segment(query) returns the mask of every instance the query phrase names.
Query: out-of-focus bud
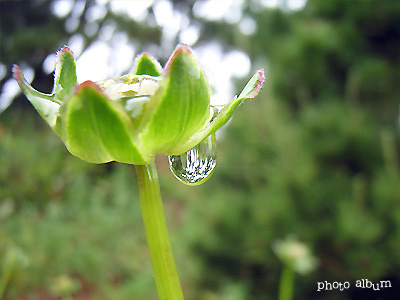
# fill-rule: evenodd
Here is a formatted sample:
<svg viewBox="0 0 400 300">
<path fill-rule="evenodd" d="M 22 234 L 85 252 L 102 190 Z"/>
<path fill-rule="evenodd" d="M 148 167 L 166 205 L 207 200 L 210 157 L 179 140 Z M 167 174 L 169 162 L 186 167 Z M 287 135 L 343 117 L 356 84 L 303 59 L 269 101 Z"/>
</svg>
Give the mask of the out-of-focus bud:
<svg viewBox="0 0 400 300">
<path fill-rule="evenodd" d="M 273 249 L 276 254 L 281 261 L 290 268 L 297 272 L 301 274 L 307 274 L 311 272 L 318 267 L 318 261 L 312 254 L 309 248 L 305 244 L 300 242 L 292 236 L 288 236 L 286 239 L 277 241 L 273 244 Z"/>
</svg>

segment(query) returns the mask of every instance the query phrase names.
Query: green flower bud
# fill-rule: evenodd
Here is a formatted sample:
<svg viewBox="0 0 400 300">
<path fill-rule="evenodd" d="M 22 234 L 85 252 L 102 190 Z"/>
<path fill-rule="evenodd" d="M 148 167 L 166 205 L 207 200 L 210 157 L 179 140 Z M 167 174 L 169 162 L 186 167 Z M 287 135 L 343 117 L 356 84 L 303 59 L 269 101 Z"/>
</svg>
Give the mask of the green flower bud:
<svg viewBox="0 0 400 300">
<path fill-rule="evenodd" d="M 209 82 L 196 61 L 192 52 L 187 46 L 179 45 L 171 56 L 163 70 L 157 61 L 145 53 L 136 59 L 134 73 L 98 82 L 86 81 L 78 85 L 74 56 L 67 46 L 58 51 L 55 72 L 54 88 L 52 94 L 44 94 L 37 91 L 25 80 L 18 66 L 13 67 L 14 76 L 25 95 L 43 118 L 59 136 L 72 154 L 90 163 L 103 163 L 111 161 L 142 165 L 152 163 L 156 154 L 177 155 L 187 152 L 221 127 L 229 120 L 235 110 L 244 99 L 253 98 L 259 93 L 265 78 L 263 70 L 259 70 L 248 83 L 240 95 L 227 104 L 215 117 L 210 101 Z"/>
</svg>

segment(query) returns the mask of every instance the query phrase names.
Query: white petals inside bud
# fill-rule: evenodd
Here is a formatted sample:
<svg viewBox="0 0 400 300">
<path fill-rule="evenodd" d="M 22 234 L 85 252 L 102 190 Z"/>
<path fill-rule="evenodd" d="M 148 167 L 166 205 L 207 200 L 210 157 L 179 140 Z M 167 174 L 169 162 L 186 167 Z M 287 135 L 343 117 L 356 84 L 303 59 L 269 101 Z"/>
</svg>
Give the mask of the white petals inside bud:
<svg viewBox="0 0 400 300">
<path fill-rule="evenodd" d="M 144 104 L 148 102 L 159 86 L 160 78 L 144 75 L 136 75 L 128 74 L 123 76 L 98 82 L 97 83 L 103 90 L 106 95 L 110 100 L 117 101 L 124 101 L 126 110 L 127 110 L 132 118 L 139 116 L 142 113 Z"/>
<path fill-rule="evenodd" d="M 157 89 L 159 85 L 158 82 L 151 80 L 145 79 L 140 82 L 139 90 L 139 94 L 144 95 L 153 95 Z"/>
<path fill-rule="evenodd" d="M 130 116 L 133 118 L 137 117 L 138 116 L 142 113 L 144 104 L 148 102 L 150 99 L 150 97 L 146 96 L 143 96 L 139 97 L 135 97 L 127 101 L 125 106 L 126 110 L 130 112 Z"/>
<path fill-rule="evenodd" d="M 104 92 L 109 99 L 115 101 L 136 97 L 148 96 L 152 96 L 158 88 L 160 79 L 159 78 L 145 75 L 136 75 L 128 74 L 123 76 L 107 80 L 96 82 L 104 91 Z"/>
</svg>

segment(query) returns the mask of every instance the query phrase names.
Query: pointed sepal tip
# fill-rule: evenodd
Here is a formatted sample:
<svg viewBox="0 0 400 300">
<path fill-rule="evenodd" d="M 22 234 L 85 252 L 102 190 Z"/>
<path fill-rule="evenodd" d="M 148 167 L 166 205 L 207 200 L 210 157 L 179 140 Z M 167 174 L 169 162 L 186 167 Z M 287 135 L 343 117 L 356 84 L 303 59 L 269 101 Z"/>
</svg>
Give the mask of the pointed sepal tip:
<svg viewBox="0 0 400 300">
<path fill-rule="evenodd" d="M 13 77 L 18 83 L 20 86 L 22 83 L 22 73 L 20 67 L 18 65 L 14 64 L 12 67 L 12 71 Z"/>
<path fill-rule="evenodd" d="M 169 74 L 171 65 L 173 63 L 177 56 L 178 56 L 182 53 L 185 53 L 192 57 L 194 57 L 194 55 L 191 49 L 187 46 L 183 44 L 179 44 L 171 55 L 166 63 L 164 70 L 165 75 L 166 74 Z"/>
</svg>

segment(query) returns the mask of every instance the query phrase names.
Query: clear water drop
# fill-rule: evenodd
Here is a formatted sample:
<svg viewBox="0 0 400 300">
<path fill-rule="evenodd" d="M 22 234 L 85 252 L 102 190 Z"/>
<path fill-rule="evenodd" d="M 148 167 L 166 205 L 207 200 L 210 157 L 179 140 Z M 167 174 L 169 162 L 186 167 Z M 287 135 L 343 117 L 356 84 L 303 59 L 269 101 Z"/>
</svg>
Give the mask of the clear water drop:
<svg viewBox="0 0 400 300">
<path fill-rule="evenodd" d="M 174 155 L 168 156 L 169 163 L 171 171 L 178 180 L 189 185 L 198 185 L 205 182 L 211 175 L 216 165 L 216 141 L 215 134 L 212 134 L 192 149 L 187 152 L 180 155 Z"/>
</svg>

